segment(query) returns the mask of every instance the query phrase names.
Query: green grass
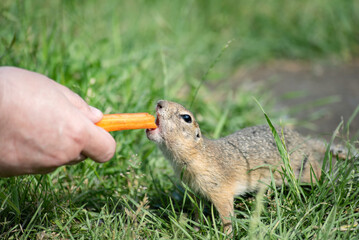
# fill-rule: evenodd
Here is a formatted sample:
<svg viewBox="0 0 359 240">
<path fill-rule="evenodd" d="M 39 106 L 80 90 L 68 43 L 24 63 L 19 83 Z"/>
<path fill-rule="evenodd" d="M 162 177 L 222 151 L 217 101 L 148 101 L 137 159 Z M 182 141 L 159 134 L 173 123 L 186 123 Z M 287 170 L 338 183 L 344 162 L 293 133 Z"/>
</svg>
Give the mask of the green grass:
<svg viewBox="0 0 359 240">
<path fill-rule="evenodd" d="M 93 105 L 107 113 L 124 112 L 154 112 L 154 103 L 161 98 L 181 102 L 195 112 L 204 133 L 210 137 L 223 136 L 243 127 L 267 122 L 253 98 L 253 94 L 271 115 L 271 119 L 277 123 L 282 115 L 272 109 L 273 101 L 264 88 L 253 93 L 242 90 L 235 91 L 224 81 L 239 67 L 280 58 L 309 60 L 334 58 L 340 61 L 350 60 L 358 55 L 359 7 L 358 1 L 320 0 L 286 1 L 282 0 L 254 1 L 111 1 L 19 1 L 3 0 L 0 7 L 0 65 L 13 65 L 40 72 L 69 87 Z M 189 239 L 224 239 L 218 215 L 208 202 L 201 200 L 199 205 L 201 222 L 195 221 L 190 190 L 177 181 L 170 166 L 152 142 L 148 141 L 142 130 L 113 133 L 117 143 L 117 150 L 113 159 L 103 165 L 88 160 L 75 166 L 62 167 L 50 174 L 0 179 L 0 239 L 131 239 L 136 238 Z M 357 238 L 359 234 L 358 220 L 359 214 L 359 185 L 355 178 L 359 169 L 353 158 L 340 163 L 336 177 L 327 176 L 316 186 L 300 186 L 294 182 L 279 189 L 271 187 L 271 191 L 237 199 L 234 232 L 237 237 L 255 239 L 300 239 L 315 238 L 324 239 Z M 219 84 L 215 91 L 210 90 L 207 84 Z M 348 140 L 348 147 L 356 142 Z"/>
</svg>

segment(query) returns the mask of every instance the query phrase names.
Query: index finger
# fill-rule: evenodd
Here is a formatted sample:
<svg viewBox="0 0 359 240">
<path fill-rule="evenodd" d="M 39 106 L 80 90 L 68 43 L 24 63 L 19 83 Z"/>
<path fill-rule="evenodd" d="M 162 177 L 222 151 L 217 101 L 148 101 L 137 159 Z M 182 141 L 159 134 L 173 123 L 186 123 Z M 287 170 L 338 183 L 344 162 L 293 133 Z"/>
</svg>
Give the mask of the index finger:
<svg viewBox="0 0 359 240">
<path fill-rule="evenodd" d="M 95 123 L 101 120 L 101 119 L 103 115 L 101 111 L 87 104 L 85 100 L 82 98 L 76 93 L 72 91 L 67 87 L 60 84 L 54 81 L 53 82 L 57 87 L 65 96 L 69 101 L 72 104 L 78 109 L 87 117 L 93 122 Z"/>
</svg>

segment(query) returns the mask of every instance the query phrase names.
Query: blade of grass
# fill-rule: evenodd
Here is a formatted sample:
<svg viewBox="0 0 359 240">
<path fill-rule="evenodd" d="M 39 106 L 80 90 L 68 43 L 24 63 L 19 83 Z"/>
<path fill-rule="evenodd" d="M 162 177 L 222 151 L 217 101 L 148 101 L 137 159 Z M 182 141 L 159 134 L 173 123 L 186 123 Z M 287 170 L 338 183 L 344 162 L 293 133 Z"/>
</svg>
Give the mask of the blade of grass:
<svg viewBox="0 0 359 240">
<path fill-rule="evenodd" d="M 331 239 L 332 237 L 331 235 L 333 231 L 334 226 L 336 219 L 337 207 L 338 206 L 334 205 L 329 214 L 324 224 L 321 228 L 318 237 L 322 239 Z"/>
<path fill-rule="evenodd" d="M 214 139 L 218 138 L 225 124 L 228 117 L 229 112 L 229 108 L 226 108 L 224 112 L 221 116 L 220 120 L 219 120 L 214 133 L 213 136 Z"/>
<path fill-rule="evenodd" d="M 326 174 L 326 170 L 329 170 L 329 175 L 332 171 L 332 158 L 330 148 L 339 132 L 339 129 L 342 127 L 343 123 L 343 119 L 339 124 L 335 130 L 332 135 L 329 143 L 326 150 L 322 166 L 322 173 Z M 329 163 L 329 169 L 327 169 L 327 163 Z"/>
<path fill-rule="evenodd" d="M 263 239 L 264 236 L 262 234 L 261 225 L 260 227 L 261 219 L 261 214 L 263 210 L 264 205 L 263 201 L 265 190 L 264 186 L 263 188 L 262 186 L 256 195 L 255 206 L 255 208 L 250 218 L 249 232 L 248 233 L 249 239 Z"/>
<path fill-rule="evenodd" d="M 175 218 L 171 216 L 169 216 L 170 220 L 177 228 L 181 230 L 182 233 L 189 239 L 193 239 L 193 238 L 184 227 L 180 225 L 182 224 L 179 224 Z"/>
<path fill-rule="evenodd" d="M 262 111 L 269 126 L 271 130 L 278 150 L 283 162 L 284 166 L 282 169 L 285 177 L 288 181 L 288 185 L 293 189 L 297 197 L 301 202 L 302 200 L 302 196 L 301 198 L 302 191 L 298 183 L 296 180 L 293 170 L 290 164 L 290 160 L 289 155 L 287 149 L 285 145 L 284 136 L 283 132 L 282 135 L 283 139 L 282 137 L 281 139 L 276 129 L 273 125 L 270 119 L 259 102 L 255 97 L 254 99 Z"/>
<path fill-rule="evenodd" d="M 209 73 L 211 71 L 221 58 L 226 49 L 229 48 L 229 47 L 233 40 L 229 40 L 223 47 L 217 56 L 212 62 L 205 73 L 202 77 L 200 81 L 200 82 L 195 90 L 190 106 L 190 108 L 192 107 L 195 100 L 197 96 L 198 92 L 202 85 L 205 81 L 206 80 Z"/>
<path fill-rule="evenodd" d="M 0 199 L 2 199 L 1 209 L 3 209 L 5 205 L 7 205 L 13 210 L 14 210 L 17 216 L 20 216 L 20 210 L 9 198 L 10 195 L 5 195 L 5 193 L 1 192 L 0 193 Z"/>
<path fill-rule="evenodd" d="M 359 112 L 359 105 L 358 105 L 352 114 L 349 118 L 348 120 L 345 128 L 345 133 L 346 131 L 348 138 L 349 136 L 349 128 L 352 122 L 358 114 Z"/>
<path fill-rule="evenodd" d="M 33 215 L 29 223 L 24 231 L 26 232 L 26 234 L 24 238 L 24 239 L 28 239 L 29 235 L 30 235 L 32 230 L 34 226 L 33 223 L 38 216 L 39 212 L 41 211 L 43 202 L 40 202 L 40 203 L 37 208 L 37 209 Z"/>
</svg>

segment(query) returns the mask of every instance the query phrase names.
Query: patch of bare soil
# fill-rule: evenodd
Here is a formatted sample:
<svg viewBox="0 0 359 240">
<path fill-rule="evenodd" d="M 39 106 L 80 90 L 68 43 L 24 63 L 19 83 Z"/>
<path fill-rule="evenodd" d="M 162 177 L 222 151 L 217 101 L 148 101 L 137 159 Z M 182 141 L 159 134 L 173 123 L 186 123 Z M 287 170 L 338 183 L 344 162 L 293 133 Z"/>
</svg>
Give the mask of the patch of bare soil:
<svg viewBox="0 0 359 240">
<path fill-rule="evenodd" d="M 291 112 L 293 117 L 309 124 L 315 128 L 310 129 L 298 126 L 298 130 L 304 134 L 316 135 L 320 135 L 328 139 L 343 118 L 345 124 L 359 104 L 359 61 L 343 64 L 316 64 L 284 61 L 280 61 L 268 65 L 250 69 L 240 69 L 231 81 L 233 87 L 240 87 L 244 81 L 263 85 L 272 92 L 278 103 L 278 107 L 286 107 L 292 110 L 299 110 Z M 358 137 L 359 131 L 359 115 L 352 122 L 350 128 L 350 135 Z"/>
</svg>

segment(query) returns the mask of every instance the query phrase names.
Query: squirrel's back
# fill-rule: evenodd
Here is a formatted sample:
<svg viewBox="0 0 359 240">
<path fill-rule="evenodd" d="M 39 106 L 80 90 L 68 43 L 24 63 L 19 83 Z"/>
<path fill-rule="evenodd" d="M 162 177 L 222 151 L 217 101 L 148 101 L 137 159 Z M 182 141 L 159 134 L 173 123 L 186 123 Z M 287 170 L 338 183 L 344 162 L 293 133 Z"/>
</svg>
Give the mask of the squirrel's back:
<svg viewBox="0 0 359 240">
<path fill-rule="evenodd" d="M 279 156 L 279 152 L 272 133 L 271 129 L 265 125 L 255 126 L 245 128 L 225 137 L 215 140 L 211 140 L 213 144 L 220 146 L 225 152 L 231 152 L 238 151 L 244 158 L 256 161 L 256 159 L 262 159 L 270 164 L 276 162 L 269 162 L 272 160 L 276 161 Z M 291 157 L 311 156 L 316 158 L 319 162 L 325 151 L 325 145 L 321 142 L 303 136 L 294 130 L 287 128 L 281 128 L 277 127 L 276 130 L 280 137 L 283 133 L 282 139 L 284 139 L 286 148 Z"/>
<path fill-rule="evenodd" d="M 283 163 L 275 142 L 271 131 L 268 126 L 256 126 L 245 128 L 225 137 L 215 140 L 205 139 L 204 143 L 206 147 L 205 155 L 210 156 L 223 170 L 223 176 L 231 177 L 234 172 L 236 177 L 243 178 L 234 181 L 242 183 L 237 188 L 247 191 L 257 190 L 260 185 L 259 182 L 269 183 L 271 178 L 270 168 L 272 170 L 277 183 L 281 185 L 280 167 Z M 311 140 L 288 128 L 276 128 L 279 135 L 283 131 L 285 143 L 293 171 L 296 177 L 301 177 L 301 182 L 311 182 L 314 178 L 311 177 L 311 170 L 320 178 L 321 170 L 321 159 L 323 158 L 325 150 L 325 145 L 318 141 Z M 237 195 L 243 192 L 236 190 Z"/>
</svg>

